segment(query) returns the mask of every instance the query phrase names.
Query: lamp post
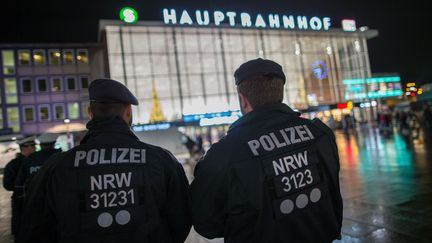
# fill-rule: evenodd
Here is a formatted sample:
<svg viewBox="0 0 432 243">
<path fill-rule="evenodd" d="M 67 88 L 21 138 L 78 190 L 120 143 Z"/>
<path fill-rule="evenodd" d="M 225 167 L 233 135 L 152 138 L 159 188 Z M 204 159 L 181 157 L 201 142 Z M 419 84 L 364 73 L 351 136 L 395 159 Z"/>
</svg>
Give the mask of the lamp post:
<svg viewBox="0 0 432 243">
<path fill-rule="evenodd" d="M 66 118 L 65 120 L 64 118 L 64 123 L 66 124 L 67 134 L 66 133 L 67 137 L 67 148 L 69 151 L 70 147 L 71 149 L 73 145 L 70 141 L 70 133 L 69 129 L 70 125 L 70 119 Z"/>
</svg>

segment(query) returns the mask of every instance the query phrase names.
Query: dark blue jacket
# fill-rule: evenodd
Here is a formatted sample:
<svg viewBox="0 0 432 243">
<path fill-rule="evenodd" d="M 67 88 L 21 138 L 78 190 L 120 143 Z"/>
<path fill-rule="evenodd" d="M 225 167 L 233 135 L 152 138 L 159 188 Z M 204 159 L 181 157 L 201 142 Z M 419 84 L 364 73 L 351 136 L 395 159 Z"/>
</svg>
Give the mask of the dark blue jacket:
<svg viewBox="0 0 432 243">
<path fill-rule="evenodd" d="M 86 126 L 89 130 L 80 145 L 68 151 L 52 157 L 34 178 L 30 187 L 24 210 L 25 217 L 18 242 L 100 243 L 183 242 L 189 233 L 191 222 L 187 192 L 188 182 L 181 164 L 167 150 L 141 142 L 131 131 L 128 125 L 118 117 L 90 121 Z"/>
<path fill-rule="evenodd" d="M 285 104 L 278 104 L 254 110 L 242 117 L 231 126 L 226 136 L 220 141 L 213 145 L 196 167 L 194 180 L 190 188 L 193 224 L 197 232 L 208 238 L 224 237 L 226 243 L 254 242 L 258 243 L 267 242 L 276 243 L 281 242 L 330 242 L 339 237 L 342 223 L 342 201 L 339 185 L 339 161 L 337 148 L 332 131 L 319 120 L 312 121 L 302 118 Z"/>
</svg>

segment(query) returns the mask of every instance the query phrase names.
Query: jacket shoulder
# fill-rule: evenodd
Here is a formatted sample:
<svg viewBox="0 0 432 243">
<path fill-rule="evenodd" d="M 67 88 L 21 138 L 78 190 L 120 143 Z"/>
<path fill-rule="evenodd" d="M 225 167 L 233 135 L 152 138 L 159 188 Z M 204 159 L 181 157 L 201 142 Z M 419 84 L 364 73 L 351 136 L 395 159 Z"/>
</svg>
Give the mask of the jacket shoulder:
<svg viewBox="0 0 432 243">
<path fill-rule="evenodd" d="M 317 132 L 323 133 L 333 139 L 335 139 L 335 136 L 333 130 L 329 127 L 323 122 L 319 119 L 317 118 L 312 119 L 314 120 L 309 120 L 312 125 L 319 131 Z"/>
</svg>

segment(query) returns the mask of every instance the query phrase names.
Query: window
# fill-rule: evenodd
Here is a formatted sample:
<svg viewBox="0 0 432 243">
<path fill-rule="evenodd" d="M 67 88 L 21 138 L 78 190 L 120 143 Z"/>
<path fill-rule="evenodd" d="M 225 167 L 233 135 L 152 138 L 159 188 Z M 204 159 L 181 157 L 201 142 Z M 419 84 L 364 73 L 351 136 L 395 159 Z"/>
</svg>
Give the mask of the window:
<svg viewBox="0 0 432 243">
<path fill-rule="evenodd" d="M 31 79 L 32 78 L 23 78 L 21 79 L 21 83 L 22 89 L 21 87 L 22 93 L 29 93 L 33 92 L 33 83 Z"/>
<path fill-rule="evenodd" d="M 31 122 L 35 121 L 34 107 L 32 106 L 24 106 L 23 111 L 24 118 L 24 122 Z"/>
<path fill-rule="evenodd" d="M 87 64 L 89 63 L 88 56 L 88 50 L 84 49 L 78 49 L 77 52 L 77 56 L 76 58 L 78 63 L 83 64 Z"/>
<path fill-rule="evenodd" d="M 50 120 L 50 115 L 49 106 L 47 105 L 42 105 L 40 106 L 39 107 L 39 120 L 42 121 L 46 121 Z"/>
<path fill-rule="evenodd" d="M 14 52 L 11 50 L 4 50 L 2 51 L 3 69 L 3 74 L 8 75 L 16 74 L 15 73 L 15 67 Z"/>
<path fill-rule="evenodd" d="M 5 78 L 4 80 L 6 100 L 6 103 L 10 104 L 14 104 L 18 103 L 18 99 L 16 83 L 16 79 L 14 78 Z"/>
<path fill-rule="evenodd" d="M 63 120 L 65 119 L 65 115 L 64 106 L 63 104 L 56 104 L 54 105 L 55 119 L 58 120 Z"/>
<path fill-rule="evenodd" d="M 79 106 L 78 102 L 74 102 L 72 103 L 68 103 L 68 118 L 73 119 L 78 119 L 79 117 L 80 112 L 79 110 Z"/>
<path fill-rule="evenodd" d="M 17 107 L 8 107 L 7 110 L 7 119 L 8 127 L 11 128 L 12 128 L 13 132 L 19 132 L 20 130 L 20 124 L 19 111 Z"/>
<path fill-rule="evenodd" d="M 74 64 L 75 62 L 74 58 L 74 54 L 73 50 L 68 49 L 63 51 L 63 63 L 66 64 Z"/>
<path fill-rule="evenodd" d="M 86 76 L 81 76 L 80 79 L 81 89 L 87 89 L 89 84 L 88 77 Z"/>
<path fill-rule="evenodd" d="M 34 64 L 39 65 L 44 65 L 46 63 L 45 50 L 34 50 L 33 52 L 33 56 Z"/>
<path fill-rule="evenodd" d="M 49 49 L 49 63 L 52 64 L 56 65 L 61 64 L 61 54 L 59 50 L 55 50 L 51 49 L 50 51 Z"/>
<path fill-rule="evenodd" d="M 89 118 L 88 113 L 89 102 L 87 100 L 86 102 L 82 102 L 81 105 L 82 117 L 87 119 Z"/>
<path fill-rule="evenodd" d="M 55 77 L 51 78 L 51 91 L 54 92 L 58 92 L 63 90 L 62 79 L 61 77 Z"/>
<path fill-rule="evenodd" d="M 75 77 L 67 77 L 66 81 L 67 83 L 67 89 L 68 91 L 72 90 L 76 90 L 76 81 Z"/>
<path fill-rule="evenodd" d="M 4 128 L 3 127 L 3 109 L 0 109 L 0 129 Z"/>
<path fill-rule="evenodd" d="M 48 90 L 47 79 L 45 78 L 38 78 L 37 81 L 38 92 L 47 92 Z"/>
<path fill-rule="evenodd" d="M 29 65 L 31 63 L 31 59 L 30 50 L 19 50 L 18 53 L 19 64 L 22 65 Z"/>
</svg>

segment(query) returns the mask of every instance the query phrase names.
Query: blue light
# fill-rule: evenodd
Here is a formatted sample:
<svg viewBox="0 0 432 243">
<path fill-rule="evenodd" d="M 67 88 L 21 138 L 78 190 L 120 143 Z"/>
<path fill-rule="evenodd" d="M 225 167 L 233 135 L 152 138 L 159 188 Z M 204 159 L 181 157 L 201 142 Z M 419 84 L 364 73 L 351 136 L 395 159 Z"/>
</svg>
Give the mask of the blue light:
<svg viewBox="0 0 432 243">
<path fill-rule="evenodd" d="M 317 79 L 322 80 L 326 78 L 327 78 L 328 74 L 328 68 L 325 62 L 326 61 L 321 60 L 317 60 L 312 64 L 312 68 L 313 72 L 314 75 Z"/>
<path fill-rule="evenodd" d="M 136 132 L 148 131 L 163 130 L 169 129 L 171 126 L 171 124 L 169 123 L 157 123 L 159 124 L 154 124 L 138 125 L 132 126 L 132 130 Z"/>
<path fill-rule="evenodd" d="M 200 121 L 203 119 L 210 119 L 220 117 L 227 117 L 236 116 L 240 117 L 240 111 L 223 111 L 225 112 L 210 113 L 198 114 L 184 115 L 183 117 L 183 121 L 186 122 L 193 122 Z"/>
<path fill-rule="evenodd" d="M 401 80 L 399 76 L 393 76 L 391 77 L 378 77 L 363 79 L 347 79 L 343 80 L 343 84 L 347 85 L 356 84 L 371 83 L 390 82 L 398 82 Z"/>
</svg>

